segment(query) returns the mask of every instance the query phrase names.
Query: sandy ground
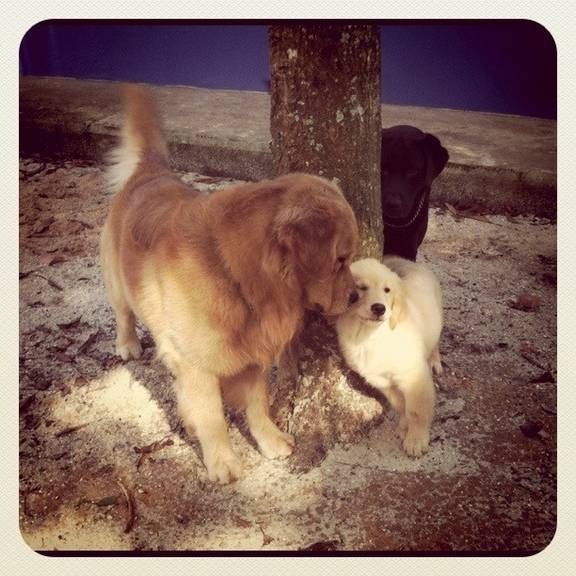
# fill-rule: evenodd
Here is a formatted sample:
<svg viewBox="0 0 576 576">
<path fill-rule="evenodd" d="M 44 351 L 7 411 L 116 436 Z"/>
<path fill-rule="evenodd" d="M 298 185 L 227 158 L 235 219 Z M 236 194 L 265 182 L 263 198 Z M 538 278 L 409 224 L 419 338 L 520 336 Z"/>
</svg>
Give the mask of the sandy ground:
<svg viewBox="0 0 576 576">
<path fill-rule="evenodd" d="M 430 452 L 420 459 L 407 458 L 393 432 L 395 424 L 391 413 L 356 443 L 336 446 L 317 467 L 303 474 L 292 473 L 287 461 L 267 461 L 258 454 L 240 426 L 231 425 L 233 444 L 245 463 L 245 477 L 225 488 L 208 483 L 196 444 L 182 430 L 177 421 L 169 374 L 155 358 L 152 339 L 143 331 L 145 354 L 141 360 L 124 363 L 114 356 L 114 323 L 105 298 L 98 263 L 98 235 L 110 199 L 99 167 L 71 163 L 57 164 L 22 158 L 20 207 L 20 521 L 23 538 L 36 550 L 165 550 L 350 551 L 458 551 L 532 553 L 543 549 L 553 538 L 556 520 L 556 224 L 530 216 L 491 215 L 461 218 L 447 207 L 432 208 L 429 232 L 420 253 L 439 275 L 445 294 L 446 326 L 441 345 L 446 373 L 437 379 L 438 401 Z M 208 191 L 227 184 L 230 180 L 185 173 L 183 178 Z"/>
</svg>

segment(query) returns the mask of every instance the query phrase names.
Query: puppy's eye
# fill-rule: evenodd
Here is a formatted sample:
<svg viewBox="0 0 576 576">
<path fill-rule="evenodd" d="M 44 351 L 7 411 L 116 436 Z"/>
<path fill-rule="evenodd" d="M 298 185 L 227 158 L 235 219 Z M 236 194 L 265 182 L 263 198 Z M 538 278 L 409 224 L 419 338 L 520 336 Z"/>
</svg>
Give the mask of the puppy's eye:
<svg viewBox="0 0 576 576">
<path fill-rule="evenodd" d="M 363 285 L 356 286 L 356 289 L 361 291 L 365 291 L 369 288 L 368 287 L 364 285 Z"/>
<path fill-rule="evenodd" d="M 384 291 L 385 293 L 389 293 L 390 291 L 391 290 L 387 287 L 384 287 Z"/>
</svg>

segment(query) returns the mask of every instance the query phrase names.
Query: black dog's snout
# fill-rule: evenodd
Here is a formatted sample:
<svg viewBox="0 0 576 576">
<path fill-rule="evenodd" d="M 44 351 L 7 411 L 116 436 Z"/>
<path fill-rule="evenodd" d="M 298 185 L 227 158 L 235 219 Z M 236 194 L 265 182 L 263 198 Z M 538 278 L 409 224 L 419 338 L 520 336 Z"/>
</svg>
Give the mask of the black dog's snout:
<svg viewBox="0 0 576 576">
<path fill-rule="evenodd" d="M 384 305 L 379 303 L 376 303 L 371 306 L 371 310 L 373 314 L 379 317 L 383 315 L 386 309 Z"/>
<path fill-rule="evenodd" d="M 348 305 L 351 305 L 357 302 L 359 298 L 359 295 L 357 291 L 355 290 L 354 290 L 350 293 L 348 301 Z"/>
</svg>

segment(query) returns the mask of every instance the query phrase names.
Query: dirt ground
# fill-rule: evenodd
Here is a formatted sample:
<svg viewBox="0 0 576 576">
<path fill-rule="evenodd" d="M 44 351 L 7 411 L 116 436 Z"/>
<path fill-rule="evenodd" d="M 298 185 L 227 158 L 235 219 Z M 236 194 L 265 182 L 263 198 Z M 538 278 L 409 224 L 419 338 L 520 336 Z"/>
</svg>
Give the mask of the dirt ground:
<svg viewBox="0 0 576 576">
<path fill-rule="evenodd" d="M 178 426 L 170 375 L 155 358 L 152 338 L 144 332 L 144 358 L 124 363 L 114 355 L 114 323 L 105 298 L 98 262 L 98 236 L 110 199 L 99 167 L 72 163 L 54 164 L 35 159 L 20 159 L 20 526 L 25 541 L 35 550 L 82 550 L 167 551 L 171 550 L 342 551 L 533 553 L 541 550 L 553 539 L 556 523 L 556 224 L 531 216 L 461 214 L 450 206 L 431 209 L 429 231 L 419 256 L 436 270 L 445 291 L 445 328 L 441 343 L 445 372 L 437 381 L 439 392 L 430 451 L 420 459 L 410 459 L 401 450 L 392 413 L 357 442 L 332 448 L 320 465 L 305 473 L 294 474 L 287 461 L 268 461 L 261 457 L 238 426 L 231 424 L 232 443 L 245 463 L 245 477 L 225 488 L 208 482 L 196 445 Z M 186 173 L 183 178 L 208 191 L 230 183 L 225 179 Z"/>
</svg>

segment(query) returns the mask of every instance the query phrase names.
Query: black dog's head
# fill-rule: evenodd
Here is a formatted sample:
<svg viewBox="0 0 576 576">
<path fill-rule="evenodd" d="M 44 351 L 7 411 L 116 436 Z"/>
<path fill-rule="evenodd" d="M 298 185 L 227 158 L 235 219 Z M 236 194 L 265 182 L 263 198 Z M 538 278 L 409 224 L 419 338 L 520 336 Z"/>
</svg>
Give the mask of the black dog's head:
<svg viewBox="0 0 576 576">
<path fill-rule="evenodd" d="M 448 160 L 449 156 L 447 151 L 436 137 L 411 126 L 400 125 L 382 130 L 381 161 L 381 183 L 383 210 L 384 218 L 397 219 L 408 218 L 417 206 L 420 199 L 429 190 L 433 180 L 442 172 Z"/>
<path fill-rule="evenodd" d="M 382 130 L 381 169 L 382 212 L 384 224 L 384 254 L 394 254 L 415 261 L 418 249 L 426 233 L 428 221 L 428 210 L 430 187 L 434 179 L 442 172 L 449 158 L 447 151 L 436 137 L 411 126 L 401 125 Z"/>
</svg>

